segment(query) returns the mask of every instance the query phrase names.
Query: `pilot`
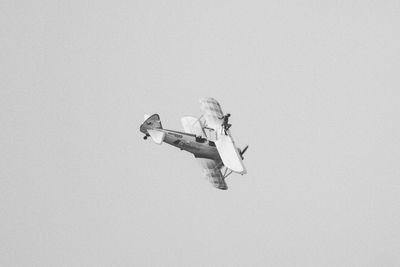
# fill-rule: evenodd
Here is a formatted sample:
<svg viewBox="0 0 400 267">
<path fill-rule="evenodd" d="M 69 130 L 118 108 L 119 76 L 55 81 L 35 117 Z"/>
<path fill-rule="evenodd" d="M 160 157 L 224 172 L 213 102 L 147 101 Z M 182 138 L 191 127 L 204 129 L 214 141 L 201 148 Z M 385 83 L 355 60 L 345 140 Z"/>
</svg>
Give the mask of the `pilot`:
<svg viewBox="0 0 400 267">
<path fill-rule="evenodd" d="M 228 113 L 229 114 L 227 114 L 220 118 L 218 119 L 223 119 L 223 121 L 222 126 L 224 127 L 225 135 L 227 135 L 227 130 L 229 130 L 229 128 L 233 125 L 228 123 L 229 119 L 229 117 L 232 115 Z"/>
</svg>

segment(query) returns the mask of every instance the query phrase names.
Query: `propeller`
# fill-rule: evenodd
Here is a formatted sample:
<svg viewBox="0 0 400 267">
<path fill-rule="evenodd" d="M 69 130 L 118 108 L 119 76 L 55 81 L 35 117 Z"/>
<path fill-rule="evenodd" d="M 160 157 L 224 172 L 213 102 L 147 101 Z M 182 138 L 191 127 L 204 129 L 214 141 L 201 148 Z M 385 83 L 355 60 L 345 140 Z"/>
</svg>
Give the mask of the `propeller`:
<svg viewBox="0 0 400 267">
<path fill-rule="evenodd" d="M 243 161 L 244 158 L 243 155 L 245 153 L 249 146 L 247 145 L 244 149 L 240 151 L 240 155 Z"/>
</svg>

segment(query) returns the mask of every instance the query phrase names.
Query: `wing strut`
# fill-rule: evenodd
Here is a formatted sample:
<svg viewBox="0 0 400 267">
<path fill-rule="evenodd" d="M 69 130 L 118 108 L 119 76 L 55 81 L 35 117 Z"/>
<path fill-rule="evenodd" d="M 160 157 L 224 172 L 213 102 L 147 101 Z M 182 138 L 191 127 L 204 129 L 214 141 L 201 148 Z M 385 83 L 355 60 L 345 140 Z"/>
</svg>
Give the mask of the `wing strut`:
<svg viewBox="0 0 400 267">
<path fill-rule="evenodd" d="M 223 175 L 223 178 L 226 179 L 229 175 L 233 173 L 233 171 L 228 168 L 225 166 L 224 166 L 222 161 L 218 163 L 214 168 L 214 170 L 219 170 L 225 168 Z"/>
<path fill-rule="evenodd" d="M 224 178 L 225 180 L 229 175 L 233 173 L 233 171 L 228 169 L 228 168 L 225 167 L 224 176 L 223 174 Z"/>
</svg>

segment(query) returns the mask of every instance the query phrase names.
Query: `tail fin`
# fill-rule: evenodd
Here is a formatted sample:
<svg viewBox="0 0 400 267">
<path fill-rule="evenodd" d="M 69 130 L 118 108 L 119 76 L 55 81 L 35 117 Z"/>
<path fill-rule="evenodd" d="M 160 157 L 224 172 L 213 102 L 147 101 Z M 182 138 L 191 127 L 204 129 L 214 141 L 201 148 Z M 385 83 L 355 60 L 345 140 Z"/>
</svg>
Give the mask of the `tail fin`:
<svg viewBox="0 0 400 267">
<path fill-rule="evenodd" d="M 154 114 L 150 116 L 148 115 L 143 115 L 145 116 L 145 120 L 142 125 L 141 127 L 142 129 L 142 126 L 145 126 L 146 129 L 154 129 L 154 128 L 158 129 L 162 129 L 162 125 L 161 122 L 160 117 L 158 114 Z"/>
<path fill-rule="evenodd" d="M 140 131 L 145 134 L 145 140 L 149 135 L 155 143 L 160 144 L 162 143 L 165 137 L 165 133 L 159 129 L 162 129 L 162 125 L 158 114 L 154 114 L 150 116 L 145 116 L 145 120 L 141 126 L 140 127 Z"/>
</svg>

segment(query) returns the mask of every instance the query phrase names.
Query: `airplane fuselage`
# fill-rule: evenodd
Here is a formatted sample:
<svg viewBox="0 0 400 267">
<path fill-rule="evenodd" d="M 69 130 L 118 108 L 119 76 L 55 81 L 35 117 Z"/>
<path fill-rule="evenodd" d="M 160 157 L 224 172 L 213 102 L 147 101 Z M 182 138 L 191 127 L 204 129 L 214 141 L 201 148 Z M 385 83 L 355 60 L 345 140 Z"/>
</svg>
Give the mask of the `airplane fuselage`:
<svg viewBox="0 0 400 267">
<path fill-rule="evenodd" d="M 204 158 L 216 160 L 220 161 L 221 159 L 217 149 L 214 142 L 208 140 L 204 138 L 191 134 L 165 129 L 159 128 L 161 129 L 152 129 L 165 133 L 164 142 L 183 150 L 187 151 L 193 154 L 197 158 Z"/>
</svg>

